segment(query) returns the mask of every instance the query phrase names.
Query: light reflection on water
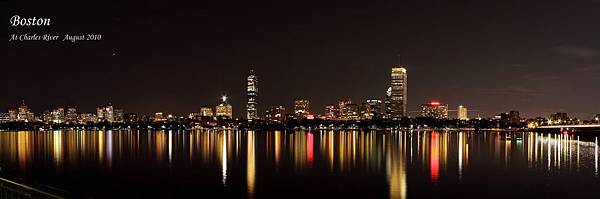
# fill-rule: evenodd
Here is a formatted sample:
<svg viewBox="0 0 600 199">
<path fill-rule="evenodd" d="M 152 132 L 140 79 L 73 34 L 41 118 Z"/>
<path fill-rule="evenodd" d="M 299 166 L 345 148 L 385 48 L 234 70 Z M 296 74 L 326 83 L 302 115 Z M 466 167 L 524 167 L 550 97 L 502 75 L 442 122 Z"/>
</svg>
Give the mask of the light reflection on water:
<svg viewBox="0 0 600 199">
<path fill-rule="evenodd" d="M 473 166 L 487 169 L 538 172 L 548 176 L 577 175 L 598 177 L 598 138 L 589 138 L 585 141 L 576 135 L 548 134 L 525 132 L 512 133 L 498 132 L 374 132 L 351 131 L 275 132 L 200 131 L 186 132 L 169 130 L 152 132 L 140 131 L 62 131 L 40 132 L 0 132 L 0 165 L 6 173 L 26 177 L 40 169 L 45 173 L 54 171 L 58 173 L 90 163 L 97 164 L 89 170 L 98 170 L 104 175 L 111 175 L 114 169 L 122 171 L 128 163 L 139 161 L 161 173 L 186 172 L 200 169 L 202 173 L 221 173 L 217 183 L 226 188 L 221 191 L 242 190 L 247 198 L 254 198 L 261 193 L 269 192 L 269 178 L 277 178 L 279 173 L 291 170 L 291 176 L 304 177 L 317 175 L 321 178 L 327 178 L 333 174 L 350 175 L 358 172 L 374 178 L 385 176 L 383 180 L 390 198 L 406 198 L 410 196 L 411 178 L 424 179 L 432 185 L 453 181 L 462 182 L 468 178 Z M 87 188 L 86 194 L 101 194 Z M 192 166 L 179 170 L 181 164 Z M 192 165 L 204 165 L 201 169 Z M 214 164 L 218 169 L 212 170 Z M 127 175 L 121 172 L 117 175 Z"/>
</svg>

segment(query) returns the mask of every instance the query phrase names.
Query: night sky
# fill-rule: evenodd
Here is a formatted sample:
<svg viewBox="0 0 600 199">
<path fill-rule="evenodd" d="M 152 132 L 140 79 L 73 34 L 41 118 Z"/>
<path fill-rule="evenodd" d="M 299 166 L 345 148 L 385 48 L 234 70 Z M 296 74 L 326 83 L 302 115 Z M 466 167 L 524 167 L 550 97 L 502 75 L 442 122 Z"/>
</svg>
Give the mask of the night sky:
<svg viewBox="0 0 600 199">
<path fill-rule="evenodd" d="M 160 1 L 88 1 L 81 3 L 0 2 L 5 9 L 6 43 L 3 47 L 1 74 L 3 84 L 0 99 L 0 112 L 17 107 L 23 98 L 37 114 L 46 109 L 76 105 L 82 112 L 93 112 L 97 106 L 110 103 L 129 112 L 145 113 L 162 112 L 182 114 L 199 111 L 200 106 L 215 106 L 223 93 L 229 95 L 234 107 L 234 117 L 241 117 L 245 110 L 245 81 L 250 65 L 254 66 L 259 79 L 259 112 L 264 115 L 265 106 L 284 105 L 290 113 L 294 99 L 305 98 L 311 100 L 311 111 L 321 114 L 325 105 L 349 97 L 357 103 L 369 98 L 383 98 L 389 83 L 391 67 L 399 61 L 407 65 L 409 110 L 417 111 L 419 105 L 431 99 L 437 99 L 449 104 L 452 110 L 461 103 L 485 117 L 511 110 L 519 110 L 526 117 L 545 116 L 553 112 L 565 112 L 588 120 L 600 111 L 600 0 L 514 1 L 451 1 L 410 1 L 317 1 L 230 1 L 183 3 Z M 102 34 L 102 41 L 58 42 L 8 42 L 8 35 L 17 33 L 58 34 Z M 15 14 L 25 17 L 50 17 L 52 25 L 48 27 L 11 27 L 7 21 Z"/>
</svg>

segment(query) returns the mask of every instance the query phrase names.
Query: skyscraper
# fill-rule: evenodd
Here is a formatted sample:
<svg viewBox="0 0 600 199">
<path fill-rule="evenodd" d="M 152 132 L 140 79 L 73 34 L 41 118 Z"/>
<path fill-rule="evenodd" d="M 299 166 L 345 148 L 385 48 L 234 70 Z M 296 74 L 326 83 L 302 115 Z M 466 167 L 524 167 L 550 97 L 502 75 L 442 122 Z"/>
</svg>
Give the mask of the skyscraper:
<svg viewBox="0 0 600 199">
<path fill-rule="evenodd" d="M 22 104 L 19 106 L 17 114 L 17 121 L 26 122 L 33 122 L 34 116 L 34 114 L 30 111 L 28 107 L 25 103 L 26 102 L 22 101 Z"/>
<path fill-rule="evenodd" d="M 232 106 L 227 100 L 227 96 L 222 96 L 222 103 L 216 106 L 215 110 L 216 112 L 216 116 L 219 117 L 223 117 L 234 118 L 232 117 L 233 115 Z"/>
<path fill-rule="evenodd" d="M 459 105 L 457 111 L 457 119 L 462 120 L 466 120 L 470 119 L 468 117 L 468 112 L 467 108 L 462 105 Z"/>
<path fill-rule="evenodd" d="M 106 122 L 110 123 L 114 122 L 114 110 L 113 106 L 109 103 L 109 105 L 105 107 L 98 107 L 97 110 L 97 116 L 98 122 Z"/>
<path fill-rule="evenodd" d="M 391 80 L 390 103 L 390 111 L 389 115 L 392 119 L 396 119 L 407 116 L 407 72 L 406 67 L 401 65 L 399 66 L 393 66 L 391 74 Z"/>
<path fill-rule="evenodd" d="M 326 105 L 324 109 L 324 115 L 325 119 L 329 120 L 336 119 L 337 117 L 337 110 L 335 106 L 336 105 L 328 104 L 330 105 Z"/>
<path fill-rule="evenodd" d="M 300 119 L 304 118 L 305 115 L 309 114 L 310 103 L 309 100 L 295 100 L 294 103 L 294 112 L 296 119 Z"/>
<path fill-rule="evenodd" d="M 254 74 L 254 70 L 252 68 L 247 78 L 247 119 L 250 121 L 254 120 L 259 119 L 257 107 L 258 103 L 257 101 L 258 91 L 258 77 Z"/>
</svg>

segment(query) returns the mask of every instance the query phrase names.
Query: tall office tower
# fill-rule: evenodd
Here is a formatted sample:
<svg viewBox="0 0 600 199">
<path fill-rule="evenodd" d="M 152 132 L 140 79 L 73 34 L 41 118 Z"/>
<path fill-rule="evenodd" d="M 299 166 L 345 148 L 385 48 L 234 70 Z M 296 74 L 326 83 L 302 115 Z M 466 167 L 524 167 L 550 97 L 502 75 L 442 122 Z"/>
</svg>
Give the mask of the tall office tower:
<svg viewBox="0 0 600 199">
<path fill-rule="evenodd" d="M 310 104 L 309 100 L 295 100 L 294 103 L 294 110 L 295 118 L 297 119 L 301 119 L 305 117 L 305 115 L 311 114 L 310 113 L 309 108 L 310 110 Z"/>
<path fill-rule="evenodd" d="M 200 112 L 200 116 L 203 117 L 213 117 L 213 112 L 212 108 L 208 107 L 201 107 Z"/>
<path fill-rule="evenodd" d="M 105 107 L 98 107 L 97 110 L 97 116 L 98 122 L 108 122 L 110 123 L 114 122 L 114 110 L 113 106 L 109 103 L 109 105 Z"/>
<path fill-rule="evenodd" d="M 457 111 L 457 119 L 462 120 L 469 120 L 468 116 L 468 112 L 467 108 L 462 105 L 459 105 Z"/>
<path fill-rule="evenodd" d="M 336 114 L 337 111 L 335 105 L 329 104 L 331 105 L 326 105 L 324 109 L 324 115 L 325 119 L 330 120 L 336 119 L 337 118 Z"/>
<path fill-rule="evenodd" d="M 369 99 L 365 101 L 367 102 L 363 102 L 362 105 L 360 112 L 360 117 L 363 119 L 371 119 L 380 118 L 382 114 L 381 113 L 382 101 L 378 99 Z"/>
<path fill-rule="evenodd" d="M 424 117 L 439 119 L 447 119 L 448 117 L 448 104 L 444 105 L 439 102 L 440 101 L 430 101 L 429 103 L 421 105 L 421 116 Z"/>
<path fill-rule="evenodd" d="M 389 88 L 386 91 L 386 95 L 384 103 L 384 106 L 385 118 L 390 118 L 391 116 L 391 87 L 387 87 Z"/>
<path fill-rule="evenodd" d="M 391 77 L 390 105 L 390 116 L 392 119 L 396 119 L 407 116 L 407 71 L 405 66 L 400 65 L 400 66 L 392 68 Z"/>
<path fill-rule="evenodd" d="M 338 118 L 343 120 L 347 120 L 349 119 L 349 115 L 350 113 L 348 105 L 352 104 L 352 102 L 350 98 L 346 98 L 348 99 L 343 99 L 338 101 L 338 107 L 339 113 Z"/>
<path fill-rule="evenodd" d="M 257 99 L 258 95 L 258 77 L 254 74 L 254 70 L 252 68 L 247 78 L 247 119 L 250 121 L 254 120 L 259 119 L 257 107 L 258 103 Z"/>
<path fill-rule="evenodd" d="M 346 120 L 358 120 L 360 119 L 359 110 L 359 106 L 357 104 L 351 103 L 346 105 L 347 112 L 346 113 Z"/>
<path fill-rule="evenodd" d="M 23 103 L 19 106 L 17 114 L 17 121 L 26 122 L 33 122 L 34 117 L 33 113 L 29 110 L 28 106 L 26 105 L 24 101 L 21 102 Z"/>
<path fill-rule="evenodd" d="M 65 122 L 69 124 L 73 124 L 77 123 L 78 119 L 78 115 L 76 109 L 77 108 L 71 107 L 67 109 L 65 117 Z"/>
<path fill-rule="evenodd" d="M 222 103 L 216 106 L 215 110 L 216 112 L 216 116 L 218 117 L 222 117 L 233 118 L 232 106 L 227 100 L 227 96 L 222 96 Z"/>
<path fill-rule="evenodd" d="M 65 123 L 65 113 L 64 108 L 56 108 L 58 109 L 54 109 L 51 114 L 52 114 L 52 123 L 59 124 Z"/>
<path fill-rule="evenodd" d="M 269 122 L 272 123 L 283 123 L 285 120 L 285 108 L 282 106 L 272 106 L 266 109 L 265 119 Z"/>
</svg>

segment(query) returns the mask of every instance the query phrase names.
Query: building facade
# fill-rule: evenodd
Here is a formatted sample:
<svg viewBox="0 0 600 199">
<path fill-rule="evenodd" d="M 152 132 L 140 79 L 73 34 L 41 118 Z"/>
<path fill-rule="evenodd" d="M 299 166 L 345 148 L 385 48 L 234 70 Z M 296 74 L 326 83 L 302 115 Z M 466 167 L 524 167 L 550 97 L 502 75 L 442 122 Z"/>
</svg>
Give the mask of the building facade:
<svg viewBox="0 0 600 199">
<path fill-rule="evenodd" d="M 222 103 L 218 104 L 215 109 L 217 118 L 218 117 L 222 117 L 233 118 L 233 116 L 232 105 L 227 101 L 227 97 L 223 95 L 222 99 Z"/>
<path fill-rule="evenodd" d="M 213 112 L 212 108 L 208 107 L 202 107 L 200 110 L 200 116 L 203 117 L 213 117 Z"/>
<path fill-rule="evenodd" d="M 302 99 L 300 100 L 295 100 L 294 103 L 294 111 L 295 119 L 301 119 L 305 117 L 305 115 L 311 114 L 310 113 L 310 104 L 309 100 Z"/>
<path fill-rule="evenodd" d="M 421 105 L 421 117 L 424 117 L 436 119 L 447 119 L 448 117 L 448 105 L 446 104 L 442 104 L 438 101 L 431 101 L 429 102 Z"/>
<path fill-rule="evenodd" d="M 381 118 L 382 114 L 382 110 L 381 112 L 383 102 L 381 100 L 377 99 L 367 99 L 366 101 L 362 103 L 360 111 L 360 117 L 363 119 L 372 119 Z"/>
<path fill-rule="evenodd" d="M 281 123 L 285 122 L 286 113 L 285 112 L 285 108 L 282 106 L 272 106 L 266 109 L 265 119 L 270 123 Z"/>
<path fill-rule="evenodd" d="M 468 111 L 466 107 L 462 105 L 459 105 L 457 109 L 457 119 L 462 120 L 469 120 L 468 115 Z"/>
<path fill-rule="evenodd" d="M 407 71 L 405 66 L 400 65 L 396 67 L 392 67 L 391 76 L 390 103 L 389 118 L 396 119 L 407 116 Z"/>
<path fill-rule="evenodd" d="M 249 74 L 247 78 L 247 113 L 246 115 L 248 120 L 250 121 L 259 119 L 258 112 L 258 107 L 257 109 L 258 103 L 257 99 L 258 95 L 258 78 L 255 74 L 253 69 L 251 69 Z"/>
</svg>

